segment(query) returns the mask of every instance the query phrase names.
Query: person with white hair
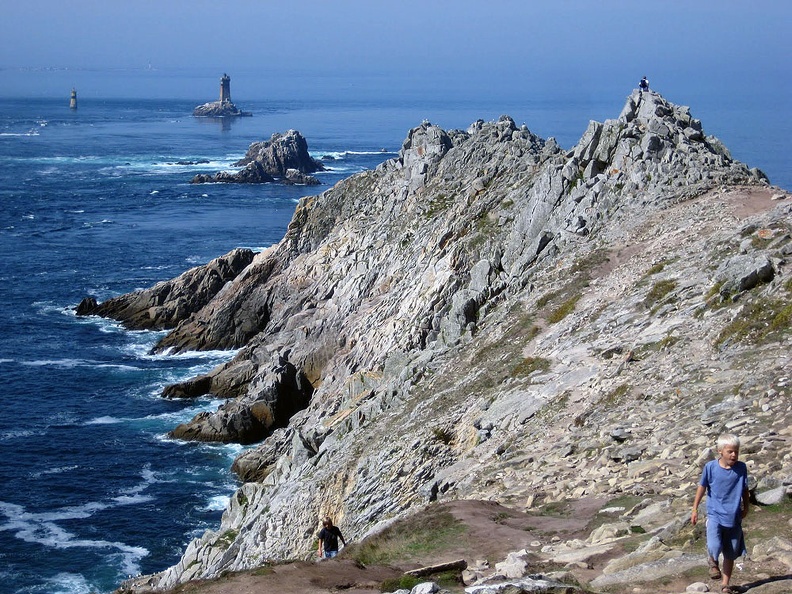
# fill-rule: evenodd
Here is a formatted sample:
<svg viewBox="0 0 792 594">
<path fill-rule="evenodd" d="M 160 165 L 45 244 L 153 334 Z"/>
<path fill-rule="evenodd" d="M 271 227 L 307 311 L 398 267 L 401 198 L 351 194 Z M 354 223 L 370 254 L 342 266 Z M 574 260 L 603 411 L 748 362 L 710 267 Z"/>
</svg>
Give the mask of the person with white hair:
<svg viewBox="0 0 792 594">
<path fill-rule="evenodd" d="M 698 508 L 705 494 L 707 498 L 706 510 L 707 514 L 706 529 L 709 574 L 712 579 L 721 579 L 721 594 L 733 594 L 738 591 L 729 586 L 735 561 L 738 557 L 747 554 L 742 526 L 742 521 L 749 511 L 749 497 L 747 465 L 739 460 L 740 440 L 735 434 L 722 434 L 717 441 L 718 458 L 707 463 L 704 467 L 695 496 L 691 516 L 691 522 L 694 526 L 698 520 Z M 723 562 L 721 569 L 718 562 L 722 554 Z"/>
</svg>

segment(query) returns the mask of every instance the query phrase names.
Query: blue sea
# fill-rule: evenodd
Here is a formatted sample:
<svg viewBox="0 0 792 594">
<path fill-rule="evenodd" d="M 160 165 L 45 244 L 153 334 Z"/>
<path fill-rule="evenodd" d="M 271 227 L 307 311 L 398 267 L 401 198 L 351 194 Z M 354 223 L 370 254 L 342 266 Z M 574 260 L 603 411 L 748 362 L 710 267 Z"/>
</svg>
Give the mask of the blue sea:
<svg viewBox="0 0 792 594">
<path fill-rule="evenodd" d="M 130 331 L 108 320 L 75 317 L 74 308 L 84 296 L 94 295 L 100 300 L 154 284 L 241 246 L 261 250 L 281 240 L 299 197 L 319 193 L 343 178 L 395 156 L 409 129 L 427 119 L 446 128 L 465 128 L 478 118 L 492 120 L 505 113 L 541 136 L 554 136 L 565 149 L 574 145 L 591 119 L 617 118 L 630 87 L 597 94 L 510 94 L 507 87 L 494 96 L 473 91 L 449 97 L 430 90 L 395 92 L 385 79 L 368 92 L 268 97 L 264 92 L 250 98 L 231 95 L 239 107 L 255 115 L 228 122 L 192 118 L 193 106 L 215 98 L 214 87 L 196 99 L 78 96 L 78 110 L 68 110 L 68 96 L 0 97 L 0 304 L 0 403 L 0 593 L 110 593 L 126 576 L 159 571 L 176 562 L 188 541 L 218 524 L 223 509 L 238 482 L 228 469 L 242 446 L 184 443 L 166 438 L 171 427 L 219 404 L 207 398 L 186 402 L 161 399 L 162 387 L 204 372 L 233 356 L 233 352 L 186 353 L 175 356 L 148 354 L 159 333 Z M 779 123 L 778 114 L 760 110 L 749 97 L 731 104 L 676 93 L 668 99 L 690 105 L 708 133 L 719 136 L 739 159 L 764 170 L 774 183 L 791 189 L 789 112 Z M 230 168 L 251 143 L 291 128 L 302 131 L 315 158 L 327 158 L 328 171 L 318 174 L 321 187 L 189 185 L 192 176 Z"/>
</svg>

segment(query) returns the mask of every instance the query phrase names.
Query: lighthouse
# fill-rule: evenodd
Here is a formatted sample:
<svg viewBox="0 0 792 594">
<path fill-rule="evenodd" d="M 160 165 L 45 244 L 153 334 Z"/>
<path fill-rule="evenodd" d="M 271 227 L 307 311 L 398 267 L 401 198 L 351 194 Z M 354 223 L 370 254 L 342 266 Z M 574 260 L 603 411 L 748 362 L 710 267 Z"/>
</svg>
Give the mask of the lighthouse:
<svg viewBox="0 0 792 594">
<path fill-rule="evenodd" d="M 74 87 L 71 91 L 70 103 L 69 104 L 70 109 L 75 110 L 77 109 L 77 95 L 76 90 Z"/>
<path fill-rule="evenodd" d="M 230 78 L 225 72 L 220 81 L 220 96 L 219 100 L 222 105 L 225 102 L 231 102 L 230 87 Z"/>
</svg>

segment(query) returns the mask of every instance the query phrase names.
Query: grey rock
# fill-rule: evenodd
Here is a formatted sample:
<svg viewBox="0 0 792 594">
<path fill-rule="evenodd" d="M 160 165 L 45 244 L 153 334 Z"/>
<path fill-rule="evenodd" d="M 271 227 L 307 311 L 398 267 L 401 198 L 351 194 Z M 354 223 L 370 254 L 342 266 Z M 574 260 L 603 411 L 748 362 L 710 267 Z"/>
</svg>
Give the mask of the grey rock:
<svg viewBox="0 0 792 594">
<path fill-rule="evenodd" d="M 95 315 L 121 321 L 127 328 L 138 329 L 153 329 L 157 330 L 174 328 L 178 323 L 204 307 L 231 281 L 235 278 L 253 261 L 254 253 L 248 249 L 236 249 L 223 256 L 215 259 L 204 265 L 192 268 L 173 280 L 160 282 L 150 289 L 142 290 L 109 299 L 99 305 L 91 296 L 83 300 L 77 308 L 77 315 Z"/>
<path fill-rule="evenodd" d="M 721 295 L 727 295 L 752 289 L 761 283 L 771 282 L 776 274 L 770 259 L 763 255 L 740 255 L 730 258 L 719 267 L 714 276 L 714 281 L 722 283 L 721 290 Z"/>
<path fill-rule="evenodd" d="M 193 178 L 192 183 L 267 183 L 280 180 L 288 184 L 318 185 L 320 181 L 308 174 L 325 169 L 322 163 L 310 156 L 306 139 L 297 130 L 289 130 L 284 134 L 274 133 L 269 140 L 251 144 L 245 156 L 234 165 L 244 169 L 234 172 L 220 172 L 214 175 L 198 174 Z"/>
<path fill-rule="evenodd" d="M 189 580 L 249 569 L 262 560 L 292 559 L 310 555 L 318 510 L 342 519 L 345 535 L 362 536 L 429 503 L 466 498 L 540 507 L 574 499 L 607 501 L 622 496 L 684 501 L 698 480 L 697 458 L 731 420 L 748 419 L 738 429 L 747 437 L 778 435 L 786 440 L 790 420 L 784 379 L 788 336 L 766 345 L 725 345 L 715 351 L 713 342 L 740 305 L 708 303 L 714 269 L 736 253 L 741 225 L 788 227 L 790 207 L 738 217 L 732 212 L 747 193 L 773 194 L 758 177 L 709 137 L 697 141 L 684 130 L 699 128 L 686 108 L 675 106 L 656 93 L 631 94 L 620 118 L 591 125 L 578 146 L 565 151 L 505 118 L 447 132 L 426 122 L 410 131 L 398 156 L 299 202 L 283 240 L 263 253 L 198 310 L 184 315 L 156 348 L 166 350 L 237 348 L 234 359 L 176 389 L 185 396 L 203 391 L 232 397 L 217 414 L 198 419 L 201 432 L 246 431 L 251 418 L 266 419 L 278 356 L 294 365 L 293 388 L 307 381 L 314 389 L 285 423 L 267 427 L 263 442 L 240 455 L 233 468 L 245 482 L 218 527 L 191 542 L 178 564 L 144 580 L 166 590 Z M 611 567 L 610 580 L 638 581 L 701 566 L 703 554 L 688 558 L 660 544 Z M 619 543 L 561 542 L 560 537 L 539 554 L 560 564 L 581 563 L 613 553 Z M 637 526 L 675 542 L 688 514 L 656 509 Z M 789 477 L 792 468 L 779 447 L 757 446 L 751 457 L 763 473 Z M 641 306 L 650 285 L 661 279 L 678 285 L 658 311 Z M 787 298 L 783 283 L 773 281 L 742 298 Z M 634 354 L 629 361 L 596 356 L 615 344 Z M 612 427 L 629 427 L 628 449 L 608 435 Z M 646 502 L 619 517 L 632 529 Z M 479 439 L 486 423 L 493 423 L 488 440 Z M 771 257 L 761 244 L 750 255 Z M 780 393 L 773 399 L 764 395 L 770 385 Z M 654 271 L 662 253 L 664 269 Z"/>
<path fill-rule="evenodd" d="M 776 505 L 782 503 L 787 496 L 787 487 L 781 486 L 770 490 L 761 492 L 755 494 L 756 502 L 762 505 Z"/>
</svg>

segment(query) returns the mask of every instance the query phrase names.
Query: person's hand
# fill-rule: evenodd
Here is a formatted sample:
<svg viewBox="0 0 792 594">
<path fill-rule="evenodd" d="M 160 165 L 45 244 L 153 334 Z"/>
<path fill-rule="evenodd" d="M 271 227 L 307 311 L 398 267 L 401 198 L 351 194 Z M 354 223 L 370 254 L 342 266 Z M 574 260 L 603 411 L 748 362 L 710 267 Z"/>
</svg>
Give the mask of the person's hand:
<svg viewBox="0 0 792 594">
<path fill-rule="evenodd" d="M 697 524 L 698 516 L 698 511 L 694 509 L 691 514 L 691 524 L 695 526 Z"/>
</svg>

